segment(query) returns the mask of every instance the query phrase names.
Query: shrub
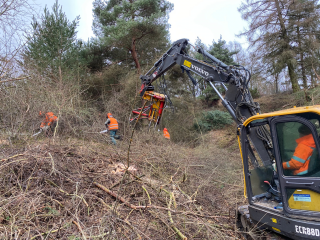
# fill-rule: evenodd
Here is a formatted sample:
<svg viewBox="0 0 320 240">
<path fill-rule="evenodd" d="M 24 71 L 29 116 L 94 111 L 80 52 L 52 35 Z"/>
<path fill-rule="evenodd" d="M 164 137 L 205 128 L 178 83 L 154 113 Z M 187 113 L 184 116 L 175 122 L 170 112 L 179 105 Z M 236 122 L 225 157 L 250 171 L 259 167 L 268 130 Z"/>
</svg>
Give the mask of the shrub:
<svg viewBox="0 0 320 240">
<path fill-rule="evenodd" d="M 204 112 L 200 118 L 197 118 L 195 123 L 194 124 L 194 128 L 198 131 L 206 132 L 212 130 L 216 129 L 220 129 L 227 125 L 233 124 L 233 120 L 229 113 L 218 110 L 214 110 L 212 111 Z"/>
<path fill-rule="evenodd" d="M 250 89 L 250 92 L 252 96 L 252 98 L 259 98 L 260 96 L 260 92 L 259 94 L 258 88 L 252 88 L 254 89 Z"/>
</svg>

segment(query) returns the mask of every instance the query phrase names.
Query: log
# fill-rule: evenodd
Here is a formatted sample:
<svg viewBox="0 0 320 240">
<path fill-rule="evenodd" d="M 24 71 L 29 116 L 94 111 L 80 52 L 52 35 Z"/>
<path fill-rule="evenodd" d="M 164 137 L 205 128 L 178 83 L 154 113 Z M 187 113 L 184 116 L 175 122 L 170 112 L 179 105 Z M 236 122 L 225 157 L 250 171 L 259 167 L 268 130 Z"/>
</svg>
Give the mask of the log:
<svg viewBox="0 0 320 240">
<path fill-rule="evenodd" d="M 98 183 L 94 182 L 93 184 L 109 194 L 110 195 L 114 197 L 122 202 L 127 206 L 135 210 L 137 209 L 137 206 L 135 206 L 131 204 L 125 199 L 119 196 L 115 193 L 110 190 L 102 185 Z"/>
</svg>

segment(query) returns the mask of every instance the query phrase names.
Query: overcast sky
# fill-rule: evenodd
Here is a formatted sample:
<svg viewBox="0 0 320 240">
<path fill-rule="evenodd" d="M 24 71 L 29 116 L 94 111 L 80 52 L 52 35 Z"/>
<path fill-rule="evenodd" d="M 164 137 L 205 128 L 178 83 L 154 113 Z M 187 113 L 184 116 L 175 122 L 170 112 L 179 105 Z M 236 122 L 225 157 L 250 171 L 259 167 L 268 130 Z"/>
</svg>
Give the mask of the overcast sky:
<svg viewBox="0 0 320 240">
<path fill-rule="evenodd" d="M 182 38 L 188 38 L 193 44 L 198 36 L 204 44 L 211 44 L 213 40 L 218 41 L 221 35 L 227 42 L 236 40 L 241 43 L 245 44 L 245 39 L 240 39 L 235 36 L 237 34 L 246 26 L 246 22 L 241 19 L 241 15 L 237 10 L 241 2 L 240 0 L 200 0 L 196 1 L 176 0 L 170 0 L 174 5 L 174 10 L 170 13 L 169 22 L 171 26 L 170 30 L 171 40 L 175 41 Z M 60 0 L 59 2 L 70 21 L 74 20 L 80 14 L 80 18 L 78 30 L 78 38 L 85 40 L 94 36 L 91 28 L 93 19 L 92 14 L 92 0 Z M 42 11 L 46 4 L 50 11 L 56 0 L 32 0 L 38 5 L 41 10 L 40 13 L 44 12 Z"/>
</svg>

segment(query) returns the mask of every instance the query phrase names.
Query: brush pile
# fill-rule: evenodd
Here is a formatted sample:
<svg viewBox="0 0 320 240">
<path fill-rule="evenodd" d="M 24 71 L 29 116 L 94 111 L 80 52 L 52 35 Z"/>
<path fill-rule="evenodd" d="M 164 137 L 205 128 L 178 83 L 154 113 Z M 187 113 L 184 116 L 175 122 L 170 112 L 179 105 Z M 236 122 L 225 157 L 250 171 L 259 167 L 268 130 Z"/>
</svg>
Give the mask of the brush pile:
<svg viewBox="0 0 320 240">
<path fill-rule="evenodd" d="M 147 144 L 136 142 L 135 152 L 131 152 L 129 163 L 126 150 L 96 143 L 86 143 L 80 142 L 55 144 L 51 142 L 45 143 L 40 141 L 22 149 L 12 148 L 3 148 L 0 154 L 0 239 L 178 239 L 233 239 L 241 236 L 235 230 L 235 223 L 234 214 L 223 202 L 218 208 L 209 203 L 208 196 L 204 197 L 202 191 L 206 191 L 206 186 L 200 184 L 202 175 L 195 176 L 185 167 L 191 164 L 185 159 L 190 155 L 179 146 L 172 147 L 164 153 L 164 149 L 169 147 L 164 144 L 159 146 L 149 145 L 149 155 L 138 144 Z M 223 201 L 223 197 L 213 199 L 217 201 Z"/>
</svg>

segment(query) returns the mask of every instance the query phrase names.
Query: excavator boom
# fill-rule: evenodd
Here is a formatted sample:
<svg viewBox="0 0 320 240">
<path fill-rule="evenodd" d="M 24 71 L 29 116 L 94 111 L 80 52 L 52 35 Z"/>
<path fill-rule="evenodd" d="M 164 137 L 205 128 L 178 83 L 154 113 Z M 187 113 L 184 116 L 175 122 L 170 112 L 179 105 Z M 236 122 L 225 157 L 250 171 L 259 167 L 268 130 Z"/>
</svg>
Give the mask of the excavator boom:
<svg viewBox="0 0 320 240">
<path fill-rule="evenodd" d="M 201 61 L 192 57 L 187 54 L 187 47 L 189 43 L 187 39 L 180 39 L 172 44 L 172 46 L 161 57 L 148 72 L 140 77 L 142 81 L 141 92 L 140 91 L 141 97 L 151 87 L 153 82 L 163 75 L 176 64 L 180 66 L 182 70 L 186 72 L 188 76 L 195 86 L 198 82 L 192 77 L 191 73 L 198 75 L 212 87 L 218 95 L 221 100 L 223 105 L 233 118 L 236 123 L 240 125 L 248 118 L 255 115 L 260 112 L 259 104 L 254 102 L 248 87 L 248 84 L 250 80 L 250 72 L 242 66 L 238 65 L 230 66 L 225 64 L 201 48 L 197 48 L 197 52 L 203 55 L 203 57 L 207 61 Z M 250 139 L 264 165 L 271 165 L 271 150 L 270 137 L 266 135 L 266 131 L 260 129 L 259 133 L 253 130 L 250 134 Z M 220 83 L 224 88 L 226 92 L 224 97 L 219 91 L 215 84 Z M 257 158 L 256 160 L 252 151 L 250 154 L 250 158 L 253 164 L 256 165 L 258 164 Z"/>
</svg>

